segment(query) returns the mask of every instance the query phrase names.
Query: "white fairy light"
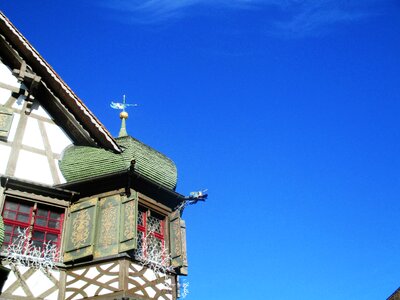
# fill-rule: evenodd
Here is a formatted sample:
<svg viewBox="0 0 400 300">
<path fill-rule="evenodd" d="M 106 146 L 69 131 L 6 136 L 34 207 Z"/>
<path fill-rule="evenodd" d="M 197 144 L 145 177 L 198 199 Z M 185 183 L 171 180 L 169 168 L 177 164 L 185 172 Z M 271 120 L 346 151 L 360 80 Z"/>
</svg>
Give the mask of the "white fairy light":
<svg viewBox="0 0 400 300">
<path fill-rule="evenodd" d="M 56 264 L 57 262 L 61 262 L 61 258 L 60 251 L 56 245 L 51 243 L 51 241 L 43 243 L 42 247 L 35 246 L 29 238 L 28 233 L 28 228 L 21 230 L 21 228 L 18 228 L 18 235 L 16 239 L 11 243 L 8 246 L 3 252 L 3 254 L 5 257 L 5 261 L 12 265 L 20 265 L 33 268 L 38 269 L 45 271 L 51 269 L 57 269 Z"/>
</svg>

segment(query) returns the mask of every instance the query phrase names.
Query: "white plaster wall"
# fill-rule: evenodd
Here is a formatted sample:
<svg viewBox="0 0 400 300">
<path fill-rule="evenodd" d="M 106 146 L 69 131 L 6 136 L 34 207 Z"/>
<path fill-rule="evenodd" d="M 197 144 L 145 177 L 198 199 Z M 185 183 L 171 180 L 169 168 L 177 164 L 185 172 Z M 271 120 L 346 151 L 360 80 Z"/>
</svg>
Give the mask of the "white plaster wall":
<svg viewBox="0 0 400 300">
<path fill-rule="evenodd" d="M 68 146 L 72 143 L 68 136 L 63 132 L 63 130 L 56 125 L 54 124 L 46 123 L 45 126 L 48 138 L 53 152 L 59 154 Z"/>
<path fill-rule="evenodd" d="M 5 104 L 7 100 L 8 100 L 11 95 L 11 91 L 9 91 L 6 89 L 0 87 L 0 105 Z M 0 82 L 2 82 L 1 80 L 0 78 Z"/>
<path fill-rule="evenodd" d="M 1 61 L 0 62 L 0 82 L 3 83 L 10 85 L 14 87 L 19 88 L 20 84 L 15 76 L 13 75 L 11 70 Z M 0 88 L 0 104 L 4 104 L 9 98 L 11 95 L 11 91 L 10 91 L 6 89 Z"/>
<path fill-rule="evenodd" d="M 6 169 L 10 154 L 11 151 L 11 147 L 7 145 L 0 144 L 0 174 L 5 174 Z"/>
<path fill-rule="evenodd" d="M 55 283 L 47 276 L 40 270 L 34 270 L 26 281 L 26 285 L 35 298 L 36 297 L 54 287 Z M 13 284 L 17 283 L 21 284 L 20 279 L 16 276 L 14 271 L 11 271 L 8 276 L 3 288 L 2 292 L 9 295 L 12 292 L 8 290 Z M 28 296 L 22 287 L 18 287 L 12 294 L 13 299 L 17 296 L 25 297 L 26 300 Z M 46 300 L 57 300 L 59 291 L 56 287 L 54 292 L 44 298 Z M 50 276 L 54 279 L 59 282 L 60 278 L 60 272 L 55 270 L 50 270 Z M 23 266 L 17 266 L 16 268 L 20 274 L 26 275 L 28 271 L 28 268 Z M 0 296 L 1 299 L 7 299 L 3 298 Z"/>
<path fill-rule="evenodd" d="M 52 118 L 51 117 L 43 107 L 39 105 L 34 105 L 32 109 L 32 115 L 35 115 L 46 118 L 47 119 L 52 120 Z"/>
<path fill-rule="evenodd" d="M 64 149 L 73 142 L 68 137 L 61 128 L 54 124 L 53 119 L 39 103 L 35 102 L 32 108 L 32 112 L 28 119 L 24 134 L 23 133 L 22 144 L 39 150 L 45 150 L 45 146 L 38 122 L 43 122 L 50 145 L 51 151 L 55 154 L 60 156 Z M 21 150 L 19 154 L 15 172 L 13 176 L 23 179 L 48 184 L 54 184 L 51 174 L 48 160 L 46 156 L 24 150 Z M 12 126 L 7 140 L 8 144 L 0 144 L 0 174 L 5 174 L 11 150 L 11 145 L 14 141 L 20 119 L 20 113 L 14 111 Z M 0 82 L 18 88 L 22 88 L 26 89 L 25 85 L 21 84 L 4 63 L 0 61 Z M 0 105 L 6 103 L 9 99 L 12 92 L 6 89 L 0 88 Z M 12 107 L 17 110 L 22 111 L 26 96 L 19 96 Z M 62 183 L 66 182 L 58 167 L 58 162 L 56 159 L 57 172 Z M 45 118 L 48 122 L 42 120 Z"/>
<path fill-rule="evenodd" d="M 46 156 L 30 152 L 25 150 L 21 150 L 18 159 L 16 167 L 15 176 L 19 178 L 24 179 L 31 181 L 43 183 L 52 185 L 54 184 L 51 173 L 49 164 Z"/>
<path fill-rule="evenodd" d="M 26 283 L 31 291 L 34 297 L 38 297 L 39 296 L 45 292 L 51 287 L 55 285 L 54 284 L 41 270 L 36 270 L 26 281 Z M 57 300 L 58 292 L 54 294 L 53 293 L 51 297 L 48 296 L 44 299 L 49 300 Z M 57 275 L 53 270 L 52 275 Z"/>
<path fill-rule="evenodd" d="M 57 171 L 60 182 L 61 183 L 66 183 L 66 180 L 61 172 L 60 168 L 59 167 L 59 160 L 55 159 L 54 162 L 57 167 Z"/>
<path fill-rule="evenodd" d="M 45 149 L 43 140 L 42 136 L 40 132 L 39 125 L 37 120 L 32 118 L 28 118 L 26 128 L 23 137 L 22 144 L 25 145 L 33 147 L 38 149 L 43 150 Z"/>
<path fill-rule="evenodd" d="M 12 126 L 11 127 L 7 141 L 12 142 L 14 140 L 20 118 L 20 115 L 18 113 L 14 113 L 13 116 Z"/>
<path fill-rule="evenodd" d="M 17 100 L 13 105 L 12 108 L 13 108 L 17 109 L 22 110 L 24 102 L 24 101 L 26 98 L 25 96 L 21 95 L 20 95 Z"/>
</svg>

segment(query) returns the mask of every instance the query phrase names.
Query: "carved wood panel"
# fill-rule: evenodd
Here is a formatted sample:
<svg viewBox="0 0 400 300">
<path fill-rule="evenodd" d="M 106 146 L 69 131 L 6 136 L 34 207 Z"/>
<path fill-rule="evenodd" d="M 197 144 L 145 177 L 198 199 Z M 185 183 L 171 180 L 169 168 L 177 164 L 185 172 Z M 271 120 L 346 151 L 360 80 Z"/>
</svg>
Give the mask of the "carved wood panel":
<svg viewBox="0 0 400 300">
<path fill-rule="evenodd" d="M 142 296 L 146 299 L 150 299 L 169 300 L 173 299 L 173 295 L 172 291 L 173 287 L 173 280 L 170 276 L 166 276 L 160 273 L 156 273 L 152 270 L 148 268 L 138 265 L 134 263 L 130 263 L 128 273 L 128 290 L 130 294 Z"/>
<path fill-rule="evenodd" d="M 68 271 L 67 272 L 65 295 L 65 300 L 81 299 L 109 294 L 120 291 L 121 289 L 119 277 L 120 275 L 120 268 L 119 263 L 117 260 L 116 262 L 101 264 Z"/>
<path fill-rule="evenodd" d="M 102 299 L 113 299 L 118 296 L 123 295 L 139 299 L 175 300 L 173 291 L 175 282 L 173 277 L 164 275 L 160 273 L 156 273 L 152 270 L 148 268 L 126 260 L 119 260 L 121 261 L 108 262 L 96 265 L 83 267 L 68 271 L 66 277 L 65 300 L 75 300 L 88 298 L 95 299 L 98 297 Z"/>
</svg>

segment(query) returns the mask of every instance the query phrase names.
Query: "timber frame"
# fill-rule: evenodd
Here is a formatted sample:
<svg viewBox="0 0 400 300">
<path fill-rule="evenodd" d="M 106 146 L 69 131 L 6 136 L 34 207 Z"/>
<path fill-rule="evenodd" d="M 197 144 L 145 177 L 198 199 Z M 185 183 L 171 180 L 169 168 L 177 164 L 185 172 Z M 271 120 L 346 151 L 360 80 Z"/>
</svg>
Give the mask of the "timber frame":
<svg viewBox="0 0 400 300">
<path fill-rule="evenodd" d="M 42 184 L 35 183 L 28 181 L 19 179 L 14 177 L 1 175 L 0 178 L 0 189 L 1 194 L 11 195 L 29 198 L 33 200 L 47 201 L 51 204 L 62 206 L 68 206 L 72 199 L 79 196 L 79 193 L 72 191 L 51 186 Z M 58 200 L 51 200 L 56 199 Z"/>
<path fill-rule="evenodd" d="M 39 54 L 7 18 L 0 10 L 0 26 L 1 30 L 0 39 L 1 58 L 13 71 L 16 76 L 23 82 L 27 89 L 16 90 L 3 84 L 0 87 L 11 89 L 14 93 L 28 96 L 26 100 L 37 98 L 46 110 L 53 116 L 58 116 L 56 121 L 77 145 L 99 146 L 117 153 L 122 151 L 111 135 L 94 115 L 58 75 L 53 69 Z"/>
<path fill-rule="evenodd" d="M 0 10 L 0 63 L 6 75 L 5 82 L 0 82 L 0 89 L 8 90 L 0 105 L 1 128 L 0 145 L 8 157 L 4 169 L 5 175 L 0 174 L 0 210 L 5 216 L 7 225 L 5 251 L 0 254 L 4 266 L 10 269 L 8 280 L 0 294 L 0 299 L 38 299 L 67 300 L 79 299 L 120 300 L 145 300 L 151 299 L 172 300 L 178 297 L 178 276 L 187 275 L 186 224 L 181 218 L 183 205 L 187 199 L 175 191 L 177 176 L 176 166 L 169 158 L 131 137 L 114 138 L 93 114 L 15 27 Z M 64 139 L 78 148 L 99 149 L 107 155 L 86 168 L 81 162 L 87 162 L 86 156 L 79 162 L 72 156 L 72 170 L 79 175 L 82 170 L 89 170 L 88 176 L 66 178 L 61 158 L 65 159 L 68 147 L 60 141 Z M 46 255 L 44 246 L 57 240 L 56 251 L 64 257 L 63 262 L 53 255 L 52 266 L 39 267 L 29 264 L 36 258 L 41 262 Z M 109 174 L 96 176 L 94 170 L 97 163 L 114 164 L 110 157 L 116 157 L 122 162 L 118 168 L 105 169 Z M 22 247 L 13 238 L 21 238 L 20 228 L 26 229 Z M 51 180 L 46 177 L 38 178 L 40 174 L 46 174 L 43 166 L 49 166 Z M 146 157 L 145 161 L 157 161 L 142 169 L 141 157 Z M 30 243 L 39 241 L 43 244 L 35 244 L 31 253 Z M 145 244 L 152 237 L 157 237 L 156 242 Z M 48 238 L 48 234 L 57 235 L 56 239 Z M 63 175 L 69 182 L 61 184 Z M 163 259 L 151 254 L 155 250 Z M 56 134 L 46 127 L 57 128 Z M 22 262 L 17 259 L 23 256 L 28 259 Z M 24 151 L 32 156 L 18 155 Z M 136 158 L 139 167 L 135 170 Z M 23 255 L 17 249 L 24 249 Z M 47 183 L 36 183 L 30 180 Z"/>
<path fill-rule="evenodd" d="M 49 289 L 44 291 L 41 295 L 46 295 L 58 290 L 58 299 L 75 299 L 75 297 L 100 300 L 127 299 L 163 299 L 168 300 L 177 298 L 177 273 L 171 269 L 164 279 L 137 261 L 130 252 L 126 252 L 113 255 L 68 263 L 57 263 L 58 273 L 44 273 L 40 270 L 31 270 L 27 271 L 17 266 L 6 266 L 11 268 L 11 272 L 23 286 L 24 292 L 30 297 L 34 298 L 34 291 L 27 281 L 36 276 L 47 276 L 49 283 Z M 2 210 L 6 198 L 11 197 L 23 200 L 32 201 L 61 208 L 67 211 L 71 210 L 71 204 L 84 201 L 92 196 L 98 199 L 115 195 L 126 195 L 128 190 L 130 194 L 137 191 L 137 197 L 139 205 L 150 209 L 155 212 L 164 215 L 168 221 L 168 217 L 185 197 L 177 193 L 160 186 L 155 190 L 155 183 L 150 181 L 131 170 L 100 177 L 85 181 L 53 186 L 35 183 L 9 176 L 0 176 L 0 209 Z M 18 287 L 14 284 L 8 287 L 3 291 L 4 299 L 14 299 L 13 295 Z M 62 237 L 67 235 L 67 218 L 64 223 Z M 76 282 L 84 284 L 81 289 L 76 289 Z M 65 252 L 66 246 L 64 241 L 61 251 Z M 169 282 L 168 289 L 165 288 L 165 279 Z M 109 280 L 105 282 L 102 276 L 106 276 Z M 147 190 L 155 191 L 149 195 Z M 166 243 L 170 242 L 167 234 Z"/>
</svg>

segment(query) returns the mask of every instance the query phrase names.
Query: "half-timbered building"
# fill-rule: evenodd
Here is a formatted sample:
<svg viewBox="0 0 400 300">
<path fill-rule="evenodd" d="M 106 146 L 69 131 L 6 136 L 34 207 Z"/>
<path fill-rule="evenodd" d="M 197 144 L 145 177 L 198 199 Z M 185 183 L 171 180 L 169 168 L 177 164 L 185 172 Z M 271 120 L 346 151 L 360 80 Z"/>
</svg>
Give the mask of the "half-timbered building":
<svg viewBox="0 0 400 300">
<path fill-rule="evenodd" d="M 175 191 L 177 180 L 176 165 L 168 157 L 121 131 L 119 137 L 114 138 L 64 81 L 57 74 L 7 18 L 4 14 L 0 13 L 0 208 L 4 223 L 4 242 L 1 253 L 2 264 L 9 272 L 2 289 L 0 299 L 177 299 L 178 276 L 187 274 L 185 223 L 181 218 L 180 208 L 185 201 L 183 196 Z M 127 114 L 121 116 L 124 125 Z"/>
<path fill-rule="evenodd" d="M 393 291 L 392 295 L 391 295 L 386 299 L 389 300 L 400 300 L 400 288 L 398 288 L 394 293 Z"/>
</svg>

